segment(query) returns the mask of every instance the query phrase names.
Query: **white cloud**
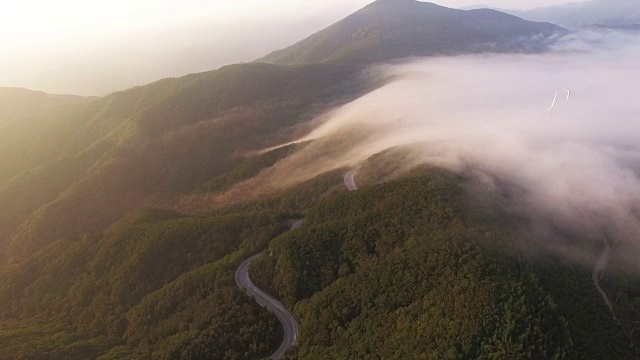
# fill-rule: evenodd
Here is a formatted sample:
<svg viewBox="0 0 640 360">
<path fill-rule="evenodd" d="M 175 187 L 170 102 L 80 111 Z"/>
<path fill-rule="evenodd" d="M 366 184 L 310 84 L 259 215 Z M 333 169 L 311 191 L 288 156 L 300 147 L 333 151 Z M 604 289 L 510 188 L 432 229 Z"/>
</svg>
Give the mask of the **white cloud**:
<svg viewBox="0 0 640 360">
<path fill-rule="evenodd" d="M 482 174 L 482 178 L 515 185 L 519 190 L 514 206 L 580 231 L 588 231 L 592 234 L 624 235 L 622 239 L 636 251 L 640 250 L 640 102 L 636 101 L 640 90 L 640 67 L 640 48 L 637 37 L 611 33 L 584 33 L 549 55 L 490 55 L 447 58 L 416 59 L 405 64 L 378 68 L 378 75 L 393 79 L 384 86 L 328 114 L 321 125 L 304 140 L 319 139 L 318 144 L 287 160 L 265 175 L 273 180 L 280 173 L 286 173 L 288 179 L 302 180 L 328 170 L 357 165 L 374 154 L 392 148 L 406 146 L 420 151 L 422 161 L 468 174 Z M 593 40 L 599 36 L 598 47 L 575 46 L 585 38 Z M 556 90 L 560 93 L 554 113 L 547 112 Z M 564 89 L 578 88 L 569 100 Z"/>
</svg>

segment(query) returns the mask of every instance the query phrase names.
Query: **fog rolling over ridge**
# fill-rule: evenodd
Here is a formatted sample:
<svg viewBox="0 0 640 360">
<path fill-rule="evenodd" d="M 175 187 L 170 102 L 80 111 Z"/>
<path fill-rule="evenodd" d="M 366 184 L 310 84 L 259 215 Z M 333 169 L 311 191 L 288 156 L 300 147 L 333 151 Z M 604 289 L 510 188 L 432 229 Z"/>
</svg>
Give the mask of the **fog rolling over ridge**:
<svg viewBox="0 0 640 360">
<path fill-rule="evenodd" d="M 576 37 L 558 47 L 557 51 L 546 55 L 489 55 L 449 58 L 415 59 L 403 64 L 376 68 L 375 74 L 392 79 L 382 87 L 318 119 L 321 125 L 303 140 L 316 140 L 302 151 L 280 163 L 257 180 L 279 186 L 306 179 L 331 169 L 356 166 L 370 156 L 390 148 L 407 147 L 419 150 L 420 157 L 407 163 L 409 167 L 421 162 L 442 166 L 463 173 L 476 175 L 488 190 L 497 189 L 497 183 L 513 184 L 519 191 L 512 206 L 536 218 L 544 218 L 597 238 L 606 236 L 625 241 L 626 252 L 640 244 L 640 118 L 640 105 L 635 97 L 640 91 L 639 75 L 640 47 L 634 44 L 637 38 L 607 34 L 608 46 L 588 49 L 583 36 Z M 556 92 L 560 93 L 554 111 L 547 111 Z M 564 89 L 576 89 L 569 100 Z M 602 35 L 582 34 L 591 40 Z"/>
</svg>

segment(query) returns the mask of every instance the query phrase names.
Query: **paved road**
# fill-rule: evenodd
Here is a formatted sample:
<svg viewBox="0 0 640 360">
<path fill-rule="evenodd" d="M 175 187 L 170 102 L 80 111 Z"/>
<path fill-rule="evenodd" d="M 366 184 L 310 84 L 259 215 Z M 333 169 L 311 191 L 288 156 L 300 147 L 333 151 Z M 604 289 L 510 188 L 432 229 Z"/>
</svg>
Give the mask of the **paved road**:
<svg viewBox="0 0 640 360">
<path fill-rule="evenodd" d="M 238 287 L 245 289 L 248 294 L 256 299 L 260 305 L 267 308 L 270 312 L 274 313 L 283 326 L 284 332 L 284 338 L 282 343 L 275 353 L 268 358 L 278 360 L 283 356 L 287 349 L 296 343 L 299 332 L 298 324 L 294 317 L 285 307 L 282 303 L 267 294 L 253 284 L 249 276 L 249 268 L 252 262 L 262 255 L 262 253 L 254 256 L 244 261 L 237 270 L 235 274 L 235 280 Z M 300 228 L 303 221 L 299 220 L 292 224 L 292 229 Z"/>
<path fill-rule="evenodd" d="M 249 270 L 251 263 L 262 255 L 262 253 L 254 256 L 244 261 L 237 270 L 235 274 L 235 280 L 238 287 L 245 289 L 248 294 L 256 299 L 259 304 L 275 314 L 281 323 L 284 329 L 284 338 L 282 343 L 276 352 L 269 359 L 278 360 L 283 356 L 287 349 L 296 343 L 299 332 L 299 327 L 297 322 L 291 313 L 286 309 L 282 303 L 267 294 L 253 284 L 249 276 Z M 344 180 L 345 185 L 349 191 L 356 191 L 358 188 L 355 182 L 355 177 L 357 173 L 357 168 L 345 173 Z M 298 220 L 292 224 L 291 229 L 298 229 L 302 224 L 304 220 Z"/>
<path fill-rule="evenodd" d="M 613 310 L 613 305 L 610 300 L 606 293 L 602 288 L 600 282 L 602 276 L 609 263 L 611 257 L 612 249 L 611 245 L 608 239 L 604 237 L 605 248 L 601 256 L 595 266 L 592 276 L 593 281 L 598 291 L 603 298 L 607 306 L 613 315 L 614 319 L 618 320 L 617 319 Z"/>
<path fill-rule="evenodd" d="M 353 169 L 346 173 L 344 177 L 344 181 L 345 185 L 349 191 L 354 191 L 358 190 L 358 188 L 355 182 L 355 177 L 358 171 L 357 169 Z"/>
</svg>

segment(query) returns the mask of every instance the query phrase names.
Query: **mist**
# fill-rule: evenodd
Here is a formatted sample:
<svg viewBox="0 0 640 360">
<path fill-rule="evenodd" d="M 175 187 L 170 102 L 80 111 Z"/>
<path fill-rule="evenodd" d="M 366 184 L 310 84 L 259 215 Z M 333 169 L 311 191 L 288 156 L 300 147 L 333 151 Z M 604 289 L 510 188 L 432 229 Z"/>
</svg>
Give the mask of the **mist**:
<svg viewBox="0 0 640 360">
<path fill-rule="evenodd" d="M 484 55 L 449 58 L 412 59 L 403 63 L 371 69 L 370 76 L 376 79 L 388 79 L 385 85 L 315 120 L 315 130 L 295 142 L 311 142 L 303 150 L 282 161 L 239 189 L 275 189 L 293 185 L 327 171 L 342 168 L 356 168 L 373 155 L 389 149 L 408 148 L 413 155 L 406 160 L 406 170 L 421 163 L 439 166 L 474 179 L 478 190 L 498 194 L 502 183 L 518 189 L 510 200 L 510 208 L 535 220 L 570 229 L 593 239 L 609 238 L 625 246 L 625 252 L 640 255 L 640 102 L 636 101 L 640 90 L 640 49 L 637 36 L 615 33 L 583 33 L 563 39 L 552 53 L 539 55 Z M 548 110 L 557 91 L 558 95 L 554 111 Z M 566 89 L 576 89 L 568 100 Z"/>
</svg>

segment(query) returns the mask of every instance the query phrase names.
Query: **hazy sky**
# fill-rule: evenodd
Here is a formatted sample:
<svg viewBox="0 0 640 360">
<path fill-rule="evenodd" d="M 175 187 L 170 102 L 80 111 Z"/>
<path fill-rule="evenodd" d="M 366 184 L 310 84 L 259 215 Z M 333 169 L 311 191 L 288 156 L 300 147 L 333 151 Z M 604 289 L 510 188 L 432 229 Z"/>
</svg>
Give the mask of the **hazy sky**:
<svg viewBox="0 0 640 360">
<path fill-rule="evenodd" d="M 325 27 L 367 4 L 372 0 L 329 0 L 319 1 L 297 0 L 189 0 L 185 1 L 153 0 L 19 0 L 3 0 L 0 5 L 0 86 L 18 86 L 59 93 L 101 94 L 166 77 L 213 69 L 225 64 L 252 60 L 278 48 L 284 47 Z M 565 0 L 438 0 L 441 5 L 454 7 L 483 3 L 493 6 L 522 8 L 561 3 Z"/>
</svg>

